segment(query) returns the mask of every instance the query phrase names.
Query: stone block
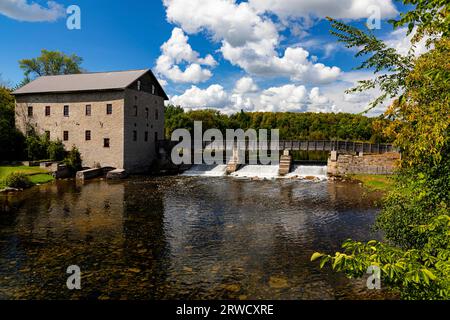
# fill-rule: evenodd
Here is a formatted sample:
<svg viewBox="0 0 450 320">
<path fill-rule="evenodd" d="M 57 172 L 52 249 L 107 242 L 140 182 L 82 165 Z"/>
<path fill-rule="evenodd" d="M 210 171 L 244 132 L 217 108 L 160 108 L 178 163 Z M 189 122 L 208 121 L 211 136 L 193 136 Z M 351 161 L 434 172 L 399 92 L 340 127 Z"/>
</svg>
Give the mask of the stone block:
<svg viewBox="0 0 450 320">
<path fill-rule="evenodd" d="M 338 156 L 337 151 L 331 151 L 330 156 L 330 160 L 332 161 L 336 161 L 338 160 Z"/>
<path fill-rule="evenodd" d="M 126 178 L 128 176 L 127 172 L 123 169 L 115 169 L 110 171 L 106 174 L 106 178 L 108 179 L 117 180 Z"/>
</svg>

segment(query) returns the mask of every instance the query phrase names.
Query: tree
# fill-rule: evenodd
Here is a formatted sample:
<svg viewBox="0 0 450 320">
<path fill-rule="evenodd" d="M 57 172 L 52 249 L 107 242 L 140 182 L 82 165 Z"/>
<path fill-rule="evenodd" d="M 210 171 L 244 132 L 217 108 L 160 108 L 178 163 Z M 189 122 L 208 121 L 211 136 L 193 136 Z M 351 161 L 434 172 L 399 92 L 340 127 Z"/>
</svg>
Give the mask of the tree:
<svg viewBox="0 0 450 320">
<path fill-rule="evenodd" d="M 24 137 L 15 127 L 14 99 L 9 88 L 0 87 L 0 160 L 18 160 L 23 157 L 24 143 Z"/>
<path fill-rule="evenodd" d="M 44 135 L 38 135 L 34 130 L 30 130 L 26 138 L 26 147 L 28 160 L 38 161 L 39 160 L 49 160 L 48 151 L 50 144 L 50 142 L 47 135 L 43 134 Z"/>
<path fill-rule="evenodd" d="M 306 113 L 284 112 L 271 113 L 263 112 L 246 112 L 242 111 L 228 116 L 215 110 L 203 110 L 189 111 L 185 112 L 183 108 L 179 106 L 168 105 L 165 109 L 165 135 L 169 140 L 173 131 L 178 128 L 184 128 L 192 130 L 194 121 L 203 121 L 203 129 L 214 128 L 220 129 L 224 135 L 226 128 L 236 129 L 240 128 L 244 130 L 251 129 L 267 129 L 276 128 L 280 129 L 280 138 L 287 140 L 311 140 L 315 139 L 334 140 L 349 140 L 370 141 L 374 143 L 387 142 L 384 136 L 374 131 L 372 126 L 376 123 L 384 127 L 388 121 L 384 119 L 380 120 L 359 115 L 344 113 Z"/>
<path fill-rule="evenodd" d="M 435 47 L 417 59 L 410 54 L 406 57 L 400 56 L 370 34 L 331 19 L 335 28 L 334 34 L 349 47 L 356 46 L 363 47 L 357 55 L 372 54 L 360 67 L 374 68 L 375 72 L 386 72 L 373 80 L 361 82 L 355 90 L 365 90 L 379 85 L 382 93 L 373 105 L 392 97 L 396 98 L 385 113 L 385 117 L 391 120 L 385 127 L 384 131 L 402 151 L 402 159 L 395 190 L 388 194 L 384 202 L 382 211 L 377 220 L 376 227 L 384 231 L 386 242 L 371 241 L 365 243 L 349 240 L 343 244 L 343 252 L 338 252 L 333 255 L 315 253 L 310 260 L 320 259 L 321 268 L 329 262 L 334 270 L 341 271 L 351 277 L 361 277 L 369 266 L 380 266 L 382 281 L 391 288 L 399 291 L 404 299 L 446 299 L 450 298 L 450 208 L 450 64 L 448 60 L 450 52 L 450 42 L 448 36 L 448 3 L 440 0 L 405 0 L 407 4 L 413 3 L 417 7 L 403 16 L 393 24 L 399 27 L 407 22 L 410 33 L 417 29 L 414 40 L 418 41 L 425 36 L 433 36 L 428 42 Z"/>
<path fill-rule="evenodd" d="M 48 144 L 47 150 L 48 158 L 55 161 L 61 161 L 65 159 L 66 153 L 65 147 L 62 141 L 58 139 L 55 141 L 50 141 L 49 146 Z"/>
<path fill-rule="evenodd" d="M 68 168 L 72 173 L 76 173 L 76 172 L 81 170 L 82 168 L 82 160 L 81 155 L 78 149 L 74 146 L 72 148 L 67 154 L 63 162 Z"/>
<path fill-rule="evenodd" d="M 40 56 L 36 58 L 27 59 L 23 59 L 19 61 L 20 68 L 24 71 L 25 78 L 23 82 L 27 83 L 37 77 L 42 76 L 81 73 L 82 70 L 80 66 L 82 62 L 82 58 L 74 54 L 70 55 L 70 56 L 58 51 L 50 51 L 43 49 Z"/>
</svg>

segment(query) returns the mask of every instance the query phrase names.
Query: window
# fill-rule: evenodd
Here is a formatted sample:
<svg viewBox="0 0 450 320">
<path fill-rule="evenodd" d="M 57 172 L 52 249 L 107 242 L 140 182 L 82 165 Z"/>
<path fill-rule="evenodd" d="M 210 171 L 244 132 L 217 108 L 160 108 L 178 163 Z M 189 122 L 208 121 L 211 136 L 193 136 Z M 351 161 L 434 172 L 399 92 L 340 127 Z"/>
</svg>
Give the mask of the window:
<svg viewBox="0 0 450 320">
<path fill-rule="evenodd" d="M 141 82 L 139 79 L 137 82 L 137 90 L 140 91 L 141 89 Z"/>
<path fill-rule="evenodd" d="M 69 107 L 68 105 L 64 105 L 64 109 L 63 113 L 65 117 L 69 117 Z"/>
<path fill-rule="evenodd" d="M 108 138 L 104 138 L 104 148 L 109 148 L 110 146 L 110 139 Z"/>
<path fill-rule="evenodd" d="M 86 141 L 90 141 L 91 139 L 91 132 L 90 130 L 86 130 L 85 133 L 85 139 Z"/>
<path fill-rule="evenodd" d="M 50 131 L 45 131 L 45 135 L 48 140 L 50 140 Z"/>
<path fill-rule="evenodd" d="M 145 131 L 144 136 L 144 141 L 147 142 L 148 140 L 148 131 Z"/>
<path fill-rule="evenodd" d="M 112 104 L 107 104 L 106 110 L 106 114 L 109 115 L 113 114 L 112 113 Z"/>
<path fill-rule="evenodd" d="M 158 133 L 156 132 L 154 132 L 154 142 L 157 142 L 158 140 Z"/>
<path fill-rule="evenodd" d="M 159 116 L 159 114 L 158 109 L 155 109 L 155 120 L 158 120 Z"/>
<path fill-rule="evenodd" d="M 91 105 L 86 105 L 85 110 L 85 115 L 87 116 L 91 116 Z"/>
<path fill-rule="evenodd" d="M 137 132 L 135 129 L 133 132 L 133 141 L 137 141 Z"/>
<path fill-rule="evenodd" d="M 51 112 L 51 107 L 50 106 L 46 106 L 45 109 L 45 116 L 50 116 Z"/>
<path fill-rule="evenodd" d="M 32 117 L 33 115 L 33 107 L 32 106 L 28 106 L 28 117 Z"/>
<path fill-rule="evenodd" d="M 134 116 L 137 117 L 138 115 L 138 108 L 135 104 L 134 109 Z"/>
<path fill-rule="evenodd" d="M 69 139 L 69 132 L 67 131 L 63 131 L 63 141 L 68 141 Z"/>
<path fill-rule="evenodd" d="M 146 119 L 150 118 L 149 117 L 149 108 L 145 108 L 146 115 Z"/>
<path fill-rule="evenodd" d="M 151 88 L 152 91 L 153 96 L 155 93 L 155 87 L 156 86 L 152 85 L 152 90 Z"/>
</svg>

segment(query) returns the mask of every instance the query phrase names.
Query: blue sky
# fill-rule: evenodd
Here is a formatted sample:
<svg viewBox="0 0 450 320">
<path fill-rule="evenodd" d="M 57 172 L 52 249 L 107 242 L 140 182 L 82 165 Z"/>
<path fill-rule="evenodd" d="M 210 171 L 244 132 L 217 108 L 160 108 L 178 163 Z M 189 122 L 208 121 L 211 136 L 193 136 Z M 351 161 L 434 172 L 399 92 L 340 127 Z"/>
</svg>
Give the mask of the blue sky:
<svg viewBox="0 0 450 320">
<path fill-rule="evenodd" d="M 41 49 L 58 50 L 68 54 L 75 53 L 84 59 L 82 66 L 86 71 L 104 71 L 151 68 L 161 81 L 172 101 L 189 109 L 213 107 L 229 113 L 242 109 L 250 111 L 337 111 L 360 112 L 375 95 L 377 91 L 355 95 L 345 95 L 344 91 L 358 80 L 370 77 L 372 73 L 352 70 L 359 62 L 353 57 L 355 52 L 341 46 L 329 32 L 330 27 L 324 16 L 332 16 L 362 26 L 374 11 L 381 16 L 381 29 L 373 31 L 400 51 L 406 52 L 410 45 L 404 29 L 394 30 L 385 20 L 396 17 L 404 8 L 399 3 L 389 0 L 254 0 L 243 1 L 223 0 L 165 0 L 161 1 L 77 0 L 34 1 L 28 0 L 2 0 L 0 4 L 0 27 L 3 47 L 0 51 L 0 81 L 13 85 L 21 81 L 24 76 L 18 65 L 18 59 L 37 57 Z M 65 8 L 75 4 L 81 8 L 81 30 L 67 30 Z"/>
</svg>

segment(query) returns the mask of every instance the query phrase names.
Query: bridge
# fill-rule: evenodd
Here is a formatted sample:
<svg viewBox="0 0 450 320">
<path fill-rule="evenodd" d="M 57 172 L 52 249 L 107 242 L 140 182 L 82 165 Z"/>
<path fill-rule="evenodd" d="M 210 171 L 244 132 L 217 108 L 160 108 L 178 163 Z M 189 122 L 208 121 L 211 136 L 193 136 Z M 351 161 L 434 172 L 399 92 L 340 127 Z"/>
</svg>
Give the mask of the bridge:
<svg viewBox="0 0 450 320">
<path fill-rule="evenodd" d="M 226 159 L 227 165 L 227 173 L 231 173 L 239 169 L 241 164 L 238 150 L 252 151 L 261 150 L 269 150 L 282 152 L 279 161 L 279 175 L 285 175 L 290 172 L 292 165 L 292 156 L 289 152 L 296 151 L 314 151 L 331 152 L 328 162 L 328 172 L 331 174 L 350 173 L 354 172 L 365 173 L 389 173 L 393 171 L 393 164 L 397 156 L 392 157 L 389 153 L 393 153 L 399 155 L 397 149 L 391 144 L 387 144 L 350 141 L 324 140 L 280 140 L 275 146 L 271 146 L 269 141 L 259 145 L 255 142 L 233 140 L 235 141 L 193 141 L 190 147 L 191 151 L 191 157 L 194 157 L 194 153 L 201 153 L 205 150 L 224 151 L 232 151 L 232 157 Z M 177 141 L 163 140 L 157 142 L 157 148 L 160 158 L 168 163 L 172 161 L 169 158 L 172 151 L 180 143 Z M 378 158 L 383 154 L 387 154 L 387 159 Z"/>
<path fill-rule="evenodd" d="M 286 150 L 291 151 L 335 151 L 339 153 L 345 153 L 349 154 L 360 153 L 380 154 L 394 152 L 399 152 L 392 144 L 374 143 L 350 141 L 324 140 L 280 140 L 276 148 L 270 148 L 270 143 L 268 141 L 269 149 L 282 151 Z M 208 141 L 198 141 L 198 145 L 202 145 L 202 150 L 206 149 L 215 150 L 226 150 L 239 149 L 254 150 L 258 148 L 257 144 L 246 141 L 241 141 L 235 140 L 233 141 L 224 141 L 220 142 Z M 157 143 L 157 150 L 165 149 L 165 152 L 170 153 L 172 149 L 178 145 L 179 141 L 163 140 L 159 140 Z M 262 144 L 259 149 L 267 150 L 267 144 Z M 190 149 L 194 149 L 195 142 L 193 142 Z"/>
</svg>

